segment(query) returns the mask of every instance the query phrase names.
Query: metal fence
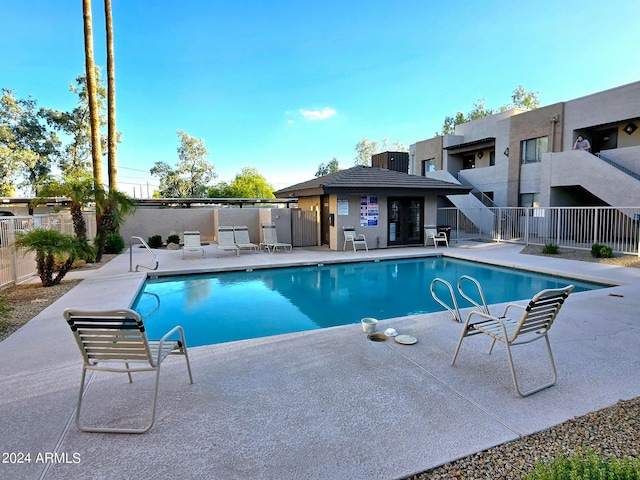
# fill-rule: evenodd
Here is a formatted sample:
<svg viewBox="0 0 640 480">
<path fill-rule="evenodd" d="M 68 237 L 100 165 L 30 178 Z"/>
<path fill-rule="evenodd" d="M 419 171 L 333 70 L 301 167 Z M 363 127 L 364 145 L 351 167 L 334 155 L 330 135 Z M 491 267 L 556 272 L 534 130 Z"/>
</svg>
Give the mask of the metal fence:
<svg viewBox="0 0 640 480">
<path fill-rule="evenodd" d="M 24 249 L 17 249 L 13 246 L 16 236 L 19 232 L 27 232 L 35 228 L 53 229 L 68 234 L 74 234 L 72 218 L 70 214 L 53 214 L 49 215 L 0 217 L 0 288 L 19 282 L 36 274 L 35 253 L 25 253 Z M 87 235 L 90 239 L 95 237 L 96 227 L 95 216 L 94 212 L 87 212 L 83 214 L 87 227 Z"/>
<path fill-rule="evenodd" d="M 639 245 L 640 239 L 640 207 L 579 207 L 515 208 L 487 207 L 474 209 L 442 208 L 438 209 L 438 225 L 451 226 L 451 239 L 456 240 L 473 240 L 507 242 L 540 245 L 552 244 L 567 248 L 588 249 L 595 243 L 606 245 L 612 248 L 615 252 L 640 255 Z"/>
</svg>

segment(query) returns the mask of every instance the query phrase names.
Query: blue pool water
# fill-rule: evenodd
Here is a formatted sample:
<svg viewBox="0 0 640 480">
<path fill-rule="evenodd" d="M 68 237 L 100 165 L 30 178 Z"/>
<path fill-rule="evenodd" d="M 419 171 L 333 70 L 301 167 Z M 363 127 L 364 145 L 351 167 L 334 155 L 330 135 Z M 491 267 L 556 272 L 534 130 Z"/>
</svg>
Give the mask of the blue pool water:
<svg viewBox="0 0 640 480">
<path fill-rule="evenodd" d="M 528 299 L 541 290 L 573 284 L 578 292 L 604 286 L 596 284 L 443 257 L 422 258 L 303 267 L 284 268 L 179 276 L 149 279 L 133 308 L 143 315 L 149 315 L 145 322 L 150 338 L 158 338 L 178 323 L 184 327 L 188 346 L 197 346 L 356 323 L 366 316 L 382 319 L 442 311 L 442 307 L 432 299 L 429 288 L 434 277 L 443 278 L 455 286 L 460 275 L 469 275 L 477 279 L 482 286 L 488 304 Z M 458 295 L 458 303 L 461 308 L 471 306 Z M 445 290 L 436 291 L 442 299 L 449 299 Z"/>
</svg>

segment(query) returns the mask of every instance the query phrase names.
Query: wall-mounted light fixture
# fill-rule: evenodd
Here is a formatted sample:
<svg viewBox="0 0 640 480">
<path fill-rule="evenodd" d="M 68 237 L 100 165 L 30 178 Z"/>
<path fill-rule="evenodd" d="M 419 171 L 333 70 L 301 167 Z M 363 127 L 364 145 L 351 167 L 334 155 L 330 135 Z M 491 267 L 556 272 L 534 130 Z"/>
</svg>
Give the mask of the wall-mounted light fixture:
<svg viewBox="0 0 640 480">
<path fill-rule="evenodd" d="M 481 150 L 477 155 L 478 159 L 481 159 L 483 157 L 483 153 Z"/>
<path fill-rule="evenodd" d="M 503 154 L 504 152 L 504 155 L 508 157 L 509 155 L 509 147 L 508 147 L 504 150 Z"/>
<path fill-rule="evenodd" d="M 623 129 L 625 132 L 626 133 L 629 135 L 633 134 L 638 127 L 632 122 L 629 122 Z"/>
</svg>

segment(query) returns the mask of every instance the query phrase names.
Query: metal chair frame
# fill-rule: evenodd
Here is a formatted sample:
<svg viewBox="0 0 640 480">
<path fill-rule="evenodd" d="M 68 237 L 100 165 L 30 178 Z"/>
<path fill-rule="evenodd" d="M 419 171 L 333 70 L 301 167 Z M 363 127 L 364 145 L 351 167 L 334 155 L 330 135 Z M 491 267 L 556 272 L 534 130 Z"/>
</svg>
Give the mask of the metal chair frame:
<svg viewBox="0 0 640 480">
<path fill-rule="evenodd" d="M 500 318 L 478 310 L 471 311 L 468 315 L 452 360 L 451 365 L 454 365 L 462 343 L 465 337 L 477 334 L 486 334 L 493 339 L 488 354 L 491 354 L 496 341 L 500 341 L 505 344 L 512 378 L 515 389 L 519 396 L 525 397 L 554 385 L 557 380 L 557 373 L 548 336 L 548 331 L 569 294 L 573 291 L 574 286 L 570 285 L 564 288 L 543 290 L 534 296 L 526 306 L 515 304 L 507 304 Z M 525 344 L 545 338 L 552 376 L 549 382 L 524 392 L 520 389 L 517 378 L 512 355 L 511 347 Z M 510 308 L 518 308 L 524 310 L 521 318 L 517 320 L 507 317 Z M 479 322 L 471 322 L 475 317 L 482 317 Z"/>
<path fill-rule="evenodd" d="M 194 384 L 183 329 L 179 326 L 174 327 L 158 341 L 148 341 L 141 315 L 130 309 L 92 311 L 67 308 L 63 314 L 73 333 L 83 358 L 83 366 L 75 418 L 78 429 L 85 432 L 114 433 L 144 433 L 150 430 L 155 421 L 160 370 L 163 360 L 170 355 L 184 355 L 190 383 Z M 89 386 L 85 387 L 86 372 L 90 370 L 117 373 L 126 373 L 131 384 L 132 373 L 154 371 L 155 377 L 152 398 L 150 420 L 143 428 L 124 428 L 89 426 L 84 425 L 81 420 L 81 411 L 83 398 Z M 169 339 L 177 333 L 180 340 Z"/>
</svg>

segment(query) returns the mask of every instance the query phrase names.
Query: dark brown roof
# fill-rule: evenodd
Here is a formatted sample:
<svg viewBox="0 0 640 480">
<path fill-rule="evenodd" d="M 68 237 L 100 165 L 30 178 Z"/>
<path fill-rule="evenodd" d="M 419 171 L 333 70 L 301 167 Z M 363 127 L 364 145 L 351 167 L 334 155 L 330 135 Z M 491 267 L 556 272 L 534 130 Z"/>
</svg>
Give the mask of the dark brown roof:
<svg viewBox="0 0 640 480">
<path fill-rule="evenodd" d="M 422 193 L 426 190 L 439 194 L 467 193 L 471 188 L 457 184 L 434 179 L 376 167 L 357 166 L 290 186 L 275 192 L 276 197 L 281 197 L 293 196 L 298 197 L 334 193 L 350 193 L 354 194 L 379 192 L 413 194 Z"/>
<path fill-rule="evenodd" d="M 472 147 L 487 146 L 494 145 L 496 138 L 494 137 L 487 137 L 485 138 L 476 140 L 454 145 L 450 145 L 442 148 L 445 150 L 451 150 Z"/>
</svg>

